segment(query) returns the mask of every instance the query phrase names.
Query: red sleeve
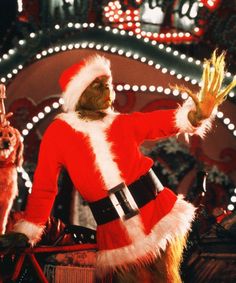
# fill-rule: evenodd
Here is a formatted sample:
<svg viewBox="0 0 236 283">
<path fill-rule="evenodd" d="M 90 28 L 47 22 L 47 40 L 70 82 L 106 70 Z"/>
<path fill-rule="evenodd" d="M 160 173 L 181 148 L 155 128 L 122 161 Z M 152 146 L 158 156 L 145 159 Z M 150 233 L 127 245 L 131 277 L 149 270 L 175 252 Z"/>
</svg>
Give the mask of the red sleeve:
<svg viewBox="0 0 236 283">
<path fill-rule="evenodd" d="M 50 214 L 54 200 L 58 190 L 57 187 L 58 176 L 59 176 L 61 166 L 60 157 L 60 151 L 58 148 L 58 140 L 55 127 L 51 126 L 47 129 L 41 142 L 39 154 L 37 167 L 34 176 L 32 191 L 28 198 L 27 203 L 25 214 L 25 220 L 32 222 L 36 224 L 45 224 Z"/>
<path fill-rule="evenodd" d="M 178 133 L 178 129 L 175 122 L 175 114 L 176 110 L 156 110 L 158 111 L 149 112 L 145 113 L 137 112 L 130 114 L 133 128 L 134 129 L 134 133 L 138 142 L 141 143 L 146 140 L 156 140 L 162 138 L 168 137 Z"/>
</svg>

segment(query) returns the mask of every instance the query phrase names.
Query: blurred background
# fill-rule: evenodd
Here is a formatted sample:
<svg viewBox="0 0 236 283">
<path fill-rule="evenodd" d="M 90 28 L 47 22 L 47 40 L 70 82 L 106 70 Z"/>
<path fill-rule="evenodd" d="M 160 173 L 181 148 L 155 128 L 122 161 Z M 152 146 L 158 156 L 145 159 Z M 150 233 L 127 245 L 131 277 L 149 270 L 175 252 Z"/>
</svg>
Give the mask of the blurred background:
<svg viewBox="0 0 236 283">
<path fill-rule="evenodd" d="M 33 175 L 37 161 L 39 145 L 45 129 L 55 116 L 61 112 L 62 99 L 58 81 L 61 72 L 70 65 L 93 53 L 98 53 L 104 55 L 111 60 L 113 81 L 117 96 L 114 107 L 119 112 L 148 111 L 166 108 L 175 108 L 187 98 L 187 94 L 175 90 L 170 86 L 184 85 L 198 92 L 204 59 L 208 59 L 216 48 L 219 53 L 225 50 L 227 70 L 224 83 L 228 84 L 233 79 L 236 69 L 236 1 L 224 0 L 122 0 L 116 1 L 98 0 L 0 0 L 0 82 L 7 86 L 7 96 L 5 102 L 7 112 L 12 111 L 11 124 L 23 134 L 25 148 L 23 168 L 19 172 L 18 180 L 19 194 L 15 202 L 13 210 L 18 211 L 24 210 L 27 197 L 31 190 Z M 186 282 L 236 282 L 236 270 L 235 220 L 236 192 L 236 104 L 236 90 L 234 89 L 220 108 L 211 133 L 203 140 L 193 136 L 188 143 L 181 137 L 164 140 L 158 143 L 145 143 L 141 149 L 154 159 L 154 170 L 165 185 L 184 196 L 198 207 L 198 216 L 195 222 L 183 266 L 183 277 Z M 96 228 L 86 204 L 75 191 L 68 175 L 64 170 L 59 179 L 59 192 L 52 213 L 56 217 L 60 218 L 62 222 Z"/>
</svg>

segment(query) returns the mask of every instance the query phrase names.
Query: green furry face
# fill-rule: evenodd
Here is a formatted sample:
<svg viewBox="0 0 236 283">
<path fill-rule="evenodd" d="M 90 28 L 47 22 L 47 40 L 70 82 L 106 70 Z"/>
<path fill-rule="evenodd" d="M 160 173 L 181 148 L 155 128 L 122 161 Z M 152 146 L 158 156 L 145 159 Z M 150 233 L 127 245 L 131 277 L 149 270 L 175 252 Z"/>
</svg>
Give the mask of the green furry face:
<svg viewBox="0 0 236 283">
<path fill-rule="evenodd" d="M 97 111 L 98 110 L 104 110 L 110 107 L 112 103 L 112 95 L 113 91 L 111 83 L 109 81 L 109 77 L 105 76 L 101 76 L 101 77 L 96 78 L 86 89 L 83 93 L 77 105 L 76 110 L 93 110 Z"/>
</svg>

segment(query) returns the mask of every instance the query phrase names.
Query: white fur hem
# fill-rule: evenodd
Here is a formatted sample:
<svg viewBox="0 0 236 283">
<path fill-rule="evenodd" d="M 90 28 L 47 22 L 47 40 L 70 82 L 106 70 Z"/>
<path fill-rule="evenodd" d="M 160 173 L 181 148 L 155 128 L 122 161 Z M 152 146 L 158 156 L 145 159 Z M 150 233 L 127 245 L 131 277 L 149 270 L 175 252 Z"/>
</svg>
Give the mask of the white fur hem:
<svg viewBox="0 0 236 283">
<path fill-rule="evenodd" d="M 185 236 L 191 227 L 191 223 L 194 218 L 195 211 L 195 207 L 190 203 L 183 200 L 182 196 L 179 196 L 171 212 L 158 222 L 154 227 L 150 234 L 131 245 L 122 248 L 110 250 L 102 251 L 98 251 L 97 265 L 98 269 L 101 273 L 105 273 L 110 270 L 114 270 L 118 268 L 126 269 L 128 264 L 136 265 L 148 263 L 153 261 L 158 255 L 159 257 L 161 251 L 166 249 L 167 243 L 174 241 L 178 236 Z"/>
<path fill-rule="evenodd" d="M 112 80 L 111 75 L 110 65 L 110 61 L 104 57 L 103 56 L 95 55 L 86 60 L 85 64 L 81 70 L 73 77 L 72 77 L 70 81 L 66 87 L 66 89 L 63 94 L 64 104 L 63 103 L 63 108 L 66 112 L 69 111 L 74 111 L 77 103 L 80 97 L 83 92 L 90 84 L 92 82 L 98 77 L 104 75 L 108 75 L 106 76 L 110 77 L 110 81 Z"/>
<path fill-rule="evenodd" d="M 41 240 L 42 235 L 44 231 L 45 226 L 41 225 L 38 225 L 28 221 L 24 220 L 20 220 L 14 225 L 13 230 L 15 232 L 19 232 L 25 234 L 29 239 L 29 243 L 33 246 L 39 241 Z"/>
<path fill-rule="evenodd" d="M 208 132 L 209 132 L 212 126 L 212 122 L 216 115 L 217 109 L 214 109 L 213 113 L 212 114 L 209 118 L 204 120 L 199 127 L 193 127 L 188 118 L 188 112 L 195 109 L 195 105 L 192 99 L 188 98 L 177 110 L 175 116 L 175 120 L 176 126 L 181 130 L 178 132 L 191 135 L 195 134 L 201 136 L 199 137 L 204 138 L 207 133 Z"/>
</svg>

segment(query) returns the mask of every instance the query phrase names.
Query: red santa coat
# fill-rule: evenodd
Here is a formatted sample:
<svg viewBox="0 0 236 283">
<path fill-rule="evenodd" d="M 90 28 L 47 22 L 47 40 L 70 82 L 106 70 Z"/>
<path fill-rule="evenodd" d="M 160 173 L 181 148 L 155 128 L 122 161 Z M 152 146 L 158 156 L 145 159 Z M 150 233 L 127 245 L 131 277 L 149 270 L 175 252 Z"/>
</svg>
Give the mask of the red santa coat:
<svg viewBox="0 0 236 283">
<path fill-rule="evenodd" d="M 200 130 L 192 127 L 189 123 L 181 120 L 188 111 L 186 107 L 181 107 L 178 111 L 170 110 L 161 110 L 148 113 L 116 114 L 110 112 L 102 121 L 86 121 L 79 119 L 75 112 L 64 113 L 59 115 L 46 130 L 41 144 L 38 163 L 34 178 L 32 193 L 29 197 L 25 214 L 25 219 L 15 225 L 15 231 L 25 232 L 33 244 L 39 238 L 44 224 L 49 216 L 57 191 L 57 180 L 61 166 L 66 168 L 76 188 L 85 200 L 92 202 L 108 196 L 108 191 L 122 182 L 130 184 L 149 171 L 153 164 L 152 160 L 141 153 L 139 147 L 143 141 L 164 138 L 182 132 L 195 132 Z M 194 207 L 165 187 L 156 198 L 141 208 L 139 214 L 125 221 L 118 219 L 97 227 L 98 265 L 103 268 L 114 268 L 139 261 L 149 261 L 155 258 L 161 250 L 165 249 L 167 243 L 177 236 L 185 235 L 190 228 L 191 222 L 194 216 Z M 204 130 L 209 127 L 209 121 L 203 126 Z M 30 229 L 25 229 L 27 224 Z"/>
</svg>

